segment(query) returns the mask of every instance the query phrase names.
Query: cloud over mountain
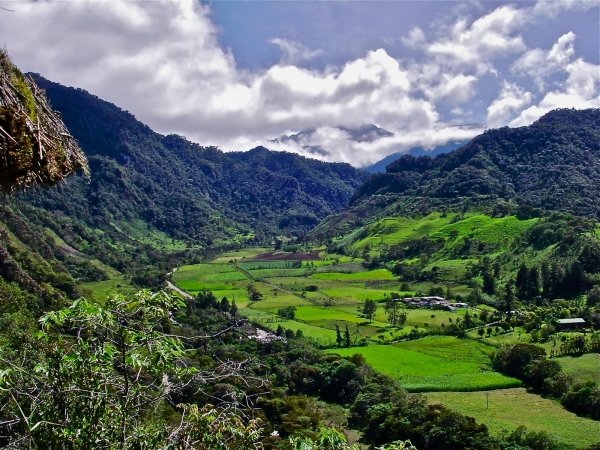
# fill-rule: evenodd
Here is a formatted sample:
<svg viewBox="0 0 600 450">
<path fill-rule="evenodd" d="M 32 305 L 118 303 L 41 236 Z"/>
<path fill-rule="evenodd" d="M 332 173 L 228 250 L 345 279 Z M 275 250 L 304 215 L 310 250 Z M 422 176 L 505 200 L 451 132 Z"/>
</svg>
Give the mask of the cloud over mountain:
<svg viewBox="0 0 600 450">
<path fill-rule="evenodd" d="M 316 68 L 305 64 L 316 57 L 325 57 L 321 50 L 290 39 L 275 37 L 269 41 L 283 52 L 278 63 L 255 71 L 238 68 L 234 53 L 219 44 L 219 31 L 209 6 L 192 0 L 148 2 L 88 1 L 10 2 L 5 5 L 15 11 L 0 13 L 0 36 L 18 64 L 27 70 L 35 71 L 61 83 L 81 87 L 131 111 L 155 129 L 168 133 L 178 133 L 202 143 L 240 150 L 267 143 L 275 136 L 289 135 L 308 128 L 314 128 L 309 145 L 323 149 L 317 158 L 366 165 L 390 153 L 418 146 L 429 147 L 452 140 L 470 138 L 486 126 L 517 125 L 529 123 L 554 106 L 599 107 L 599 67 L 575 55 L 575 32 L 562 34 L 550 48 L 529 48 L 522 31 L 528 26 L 557 14 L 555 7 L 505 5 L 473 17 L 460 12 L 436 30 L 425 29 L 427 24 L 413 27 L 407 36 L 397 38 L 414 53 L 412 57 L 397 57 L 384 48 L 373 48 L 340 65 Z M 392 133 L 369 142 L 356 142 L 342 128 L 352 129 L 372 123 Z M 470 104 L 485 89 L 488 100 L 474 111 Z M 483 127 L 455 127 L 459 123 L 487 120 Z M 287 150 L 306 153 L 305 146 L 288 142 Z M 579 8 L 579 3 L 561 4 L 560 9 Z"/>
</svg>

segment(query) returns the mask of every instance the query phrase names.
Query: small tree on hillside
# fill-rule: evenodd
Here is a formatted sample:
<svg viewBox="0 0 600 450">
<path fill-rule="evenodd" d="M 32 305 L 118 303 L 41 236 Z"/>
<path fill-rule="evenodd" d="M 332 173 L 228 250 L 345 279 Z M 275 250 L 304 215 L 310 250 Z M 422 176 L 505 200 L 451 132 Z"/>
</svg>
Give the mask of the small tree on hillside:
<svg viewBox="0 0 600 450">
<path fill-rule="evenodd" d="M 350 347 L 352 343 L 351 340 L 351 336 L 348 327 L 348 326 L 346 323 L 344 337 L 345 345 L 346 347 Z"/>
<path fill-rule="evenodd" d="M 369 299 L 365 301 L 365 302 L 362 309 L 362 314 L 370 321 L 368 322 L 372 322 L 374 316 L 377 309 L 377 305 L 375 301 L 370 299 Z"/>
</svg>

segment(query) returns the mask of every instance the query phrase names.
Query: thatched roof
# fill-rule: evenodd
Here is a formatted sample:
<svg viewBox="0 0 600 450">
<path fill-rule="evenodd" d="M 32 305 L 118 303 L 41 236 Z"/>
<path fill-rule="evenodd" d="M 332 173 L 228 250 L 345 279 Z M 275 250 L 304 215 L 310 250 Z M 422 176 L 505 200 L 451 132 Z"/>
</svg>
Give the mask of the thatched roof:
<svg viewBox="0 0 600 450">
<path fill-rule="evenodd" d="M 30 78 L 22 74 L 12 62 L 5 51 L 0 49 L 0 190 L 8 191 L 33 185 L 51 185 L 63 179 L 68 175 L 80 169 L 87 173 L 87 162 L 75 139 L 68 132 L 59 115 L 49 107 L 45 95 Z"/>
</svg>

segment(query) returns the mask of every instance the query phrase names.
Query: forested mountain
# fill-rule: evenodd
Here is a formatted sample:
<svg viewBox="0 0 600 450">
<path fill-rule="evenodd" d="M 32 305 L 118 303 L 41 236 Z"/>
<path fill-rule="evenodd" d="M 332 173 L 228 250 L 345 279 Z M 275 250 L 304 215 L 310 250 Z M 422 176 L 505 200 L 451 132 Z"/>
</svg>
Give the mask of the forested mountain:
<svg viewBox="0 0 600 450">
<path fill-rule="evenodd" d="M 373 174 L 386 172 L 386 167 L 405 155 L 410 155 L 415 157 L 426 156 L 432 157 L 452 151 L 467 143 L 463 141 L 452 141 L 442 145 L 437 146 L 429 150 L 426 150 L 422 147 L 415 147 L 403 153 L 398 152 L 390 154 L 381 160 L 364 168 L 364 170 Z"/>
<path fill-rule="evenodd" d="M 425 197 L 448 203 L 466 198 L 477 199 L 502 199 L 550 210 L 560 210 L 591 217 L 600 217 L 600 205 L 597 201 L 600 195 L 600 185 L 597 181 L 600 177 L 600 110 L 556 110 L 549 113 L 530 126 L 517 128 L 506 127 L 487 131 L 455 151 L 432 158 L 424 157 L 404 156 L 388 166 L 385 174 L 372 176 L 358 191 L 353 201 L 354 205 L 361 202 L 369 196 L 391 194 L 395 197 Z"/>
<path fill-rule="evenodd" d="M 304 232 L 325 216 L 346 206 L 354 190 L 364 179 L 363 174 L 347 164 L 328 164 L 291 154 L 273 153 L 261 148 L 245 153 L 224 153 L 213 147 L 202 147 L 177 136 L 163 136 L 154 132 L 126 112 L 83 91 L 64 87 L 37 76 L 36 81 L 46 91 L 53 106 L 61 113 L 68 128 L 79 142 L 90 160 L 91 182 L 72 182 L 48 195 L 44 193 L 44 206 L 71 213 L 74 206 L 87 222 L 139 218 L 174 237 L 204 242 L 210 245 L 216 239 L 233 235 L 238 230 L 255 232 L 261 235 Z M 79 197 L 80 201 L 72 202 L 73 196 Z"/>
<path fill-rule="evenodd" d="M 559 211 L 590 218 L 600 218 L 600 204 L 597 200 L 600 196 L 600 156 L 600 109 L 580 110 L 564 109 L 551 111 L 530 126 L 515 128 L 506 127 L 487 131 L 456 150 L 434 157 L 405 155 L 388 165 L 385 173 L 372 175 L 356 192 L 348 209 L 329 218 L 312 234 L 319 238 L 343 234 L 359 227 L 374 217 L 414 214 L 425 215 L 435 211 L 464 211 L 477 209 L 496 214 L 504 214 L 519 207 L 549 211 Z"/>
<path fill-rule="evenodd" d="M 328 215 L 346 206 L 354 191 L 366 177 L 351 165 L 325 163 L 292 154 L 257 148 L 248 152 L 225 153 L 213 147 L 202 147 L 176 135 L 164 136 L 154 132 L 127 112 L 82 90 L 65 87 L 34 75 L 35 82 L 46 91 L 50 103 L 61 115 L 69 131 L 77 140 L 88 158 L 90 175 L 74 176 L 54 188 L 35 189 L 5 198 L 0 209 L 0 255 L 3 264 L 1 276 L 8 281 L 15 281 L 28 292 L 64 293 L 75 295 L 75 281 L 94 281 L 105 277 L 106 270 L 85 258 L 92 257 L 118 270 L 141 278 L 140 282 L 154 283 L 173 266 L 172 255 L 188 259 L 212 247 L 221 248 L 245 243 L 270 242 L 273 236 L 302 234 Z"/>
</svg>

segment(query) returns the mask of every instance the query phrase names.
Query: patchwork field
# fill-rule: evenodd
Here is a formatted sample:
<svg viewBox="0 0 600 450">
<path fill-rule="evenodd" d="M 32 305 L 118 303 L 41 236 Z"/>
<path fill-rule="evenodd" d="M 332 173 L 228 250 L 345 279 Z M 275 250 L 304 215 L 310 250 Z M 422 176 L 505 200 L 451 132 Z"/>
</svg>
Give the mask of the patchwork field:
<svg viewBox="0 0 600 450">
<path fill-rule="evenodd" d="M 575 448 L 581 448 L 600 441 L 600 422 L 589 419 L 579 417 L 563 408 L 558 403 L 527 392 L 524 388 L 493 390 L 485 392 L 436 392 L 427 394 L 428 401 L 432 403 L 440 403 L 463 414 L 473 417 L 479 422 L 486 424 L 492 433 L 497 434 L 514 430 L 518 425 L 523 425 L 532 430 L 545 432 L 555 437 L 560 441 Z"/>
</svg>

